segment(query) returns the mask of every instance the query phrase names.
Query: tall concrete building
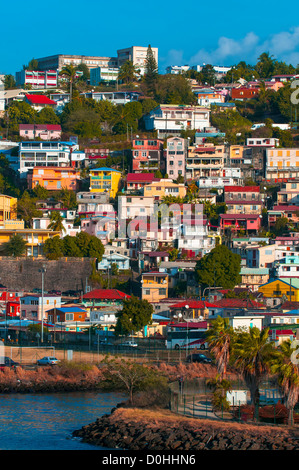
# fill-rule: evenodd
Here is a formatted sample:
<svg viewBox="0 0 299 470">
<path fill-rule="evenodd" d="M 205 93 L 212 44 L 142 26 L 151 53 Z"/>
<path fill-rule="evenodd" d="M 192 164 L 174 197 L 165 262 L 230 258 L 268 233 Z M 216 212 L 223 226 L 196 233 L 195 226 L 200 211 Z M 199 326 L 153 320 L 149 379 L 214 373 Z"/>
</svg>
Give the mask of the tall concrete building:
<svg viewBox="0 0 299 470">
<path fill-rule="evenodd" d="M 133 46 L 128 48 L 118 50 L 117 53 L 118 63 L 118 67 L 120 67 L 128 60 L 132 61 L 134 65 L 136 65 L 140 69 L 140 73 L 142 76 L 145 72 L 145 62 L 147 54 L 148 47 Z M 158 48 L 152 47 L 152 51 L 158 66 Z"/>
<path fill-rule="evenodd" d="M 44 57 L 38 59 L 38 66 L 39 70 L 43 71 L 48 70 L 61 70 L 64 66 L 69 65 L 77 66 L 83 63 L 90 69 L 101 67 L 107 67 L 112 68 L 118 66 L 118 59 L 115 57 L 89 56 L 81 55 L 73 55 L 57 54 L 52 56 Z"/>
</svg>

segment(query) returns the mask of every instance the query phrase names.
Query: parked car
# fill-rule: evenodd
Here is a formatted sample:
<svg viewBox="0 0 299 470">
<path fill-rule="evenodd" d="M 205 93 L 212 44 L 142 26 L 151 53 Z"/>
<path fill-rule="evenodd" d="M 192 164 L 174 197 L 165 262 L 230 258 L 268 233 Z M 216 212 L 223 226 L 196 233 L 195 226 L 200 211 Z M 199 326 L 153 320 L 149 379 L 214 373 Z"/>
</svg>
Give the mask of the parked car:
<svg viewBox="0 0 299 470">
<path fill-rule="evenodd" d="M 55 365 L 59 363 L 59 360 L 56 358 L 52 356 L 46 356 L 41 359 L 37 360 L 37 364 L 40 365 Z"/>
<path fill-rule="evenodd" d="M 106 337 L 105 339 L 97 339 L 94 343 L 95 345 L 106 346 L 113 346 L 113 343 L 107 341 Z"/>
<path fill-rule="evenodd" d="M 126 347 L 138 347 L 138 344 L 136 342 L 132 341 L 126 341 L 122 343 L 121 346 Z"/>
<path fill-rule="evenodd" d="M 64 291 L 63 290 L 62 295 L 67 296 L 79 296 L 80 294 L 80 292 L 79 291 L 71 290 L 66 290 L 68 291 Z"/>
<path fill-rule="evenodd" d="M 14 361 L 9 357 L 4 357 L 2 361 L 0 363 L 0 370 L 4 371 L 3 370 L 8 367 L 11 368 L 13 368 L 20 367 L 20 363 Z"/>
<path fill-rule="evenodd" d="M 42 293 L 42 289 L 38 288 L 34 288 L 32 292 L 35 293 Z"/>
<path fill-rule="evenodd" d="M 194 354 L 190 354 L 186 359 L 186 361 L 190 363 L 193 362 L 207 363 L 211 363 L 212 361 L 211 359 L 206 356 L 207 355 L 196 353 L 192 353 Z"/>
<path fill-rule="evenodd" d="M 55 289 L 48 291 L 48 295 L 49 294 L 61 295 L 61 291 L 60 290 L 56 290 Z"/>
</svg>

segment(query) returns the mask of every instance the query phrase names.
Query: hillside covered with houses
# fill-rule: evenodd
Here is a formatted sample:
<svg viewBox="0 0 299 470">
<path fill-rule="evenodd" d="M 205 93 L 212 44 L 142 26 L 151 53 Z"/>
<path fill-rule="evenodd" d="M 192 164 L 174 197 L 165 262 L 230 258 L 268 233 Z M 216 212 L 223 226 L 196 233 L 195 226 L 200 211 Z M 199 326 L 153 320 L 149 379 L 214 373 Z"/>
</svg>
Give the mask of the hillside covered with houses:
<svg viewBox="0 0 299 470">
<path fill-rule="evenodd" d="M 120 312 L 137 299 L 141 303 L 130 306 L 143 314 L 142 322 L 132 321 L 123 331 L 139 337 L 165 337 L 170 329 L 208 330 L 211 321 L 219 316 L 228 318 L 233 327 L 246 326 L 269 327 L 270 337 L 278 344 L 285 339 L 298 339 L 299 313 L 299 137 L 297 117 L 298 105 L 292 84 L 299 76 L 299 70 L 262 54 L 254 67 L 241 62 L 233 67 L 193 66 L 168 68 L 165 74 L 158 73 L 158 48 L 149 47 L 121 49 L 115 58 L 83 57 L 59 55 L 32 60 L 21 72 L 3 77 L 0 104 L 0 260 L 2 335 L 17 321 L 44 322 L 51 331 L 57 324 L 66 331 L 80 331 L 93 327 L 113 335 L 119 328 Z M 59 260 L 67 264 L 74 258 L 89 259 L 91 268 L 81 285 L 75 284 L 68 289 L 62 279 L 54 286 L 47 279 L 48 267 Z M 28 290 L 5 279 L 5 264 L 8 259 L 17 262 L 35 259 L 37 268 L 35 281 Z M 70 268 L 68 286 L 73 276 Z"/>
</svg>

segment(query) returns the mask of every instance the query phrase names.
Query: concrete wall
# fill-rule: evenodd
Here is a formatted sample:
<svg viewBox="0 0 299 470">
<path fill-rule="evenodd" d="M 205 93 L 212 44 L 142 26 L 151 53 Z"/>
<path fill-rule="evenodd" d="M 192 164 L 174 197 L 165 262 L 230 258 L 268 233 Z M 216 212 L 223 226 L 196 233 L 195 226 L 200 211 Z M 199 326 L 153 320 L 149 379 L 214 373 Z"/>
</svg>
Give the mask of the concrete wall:
<svg viewBox="0 0 299 470">
<path fill-rule="evenodd" d="M 89 284 L 88 279 L 92 271 L 92 258 L 63 258 L 54 261 L 50 261 L 40 258 L 24 258 L 0 257 L 0 283 L 9 289 L 13 289 L 21 291 L 29 291 L 35 288 L 41 289 L 42 283 L 42 276 L 39 271 L 44 265 L 46 269 L 44 277 L 44 291 L 55 289 L 63 291 L 70 290 L 85 290 L 86 283 Z"/>
</svg>

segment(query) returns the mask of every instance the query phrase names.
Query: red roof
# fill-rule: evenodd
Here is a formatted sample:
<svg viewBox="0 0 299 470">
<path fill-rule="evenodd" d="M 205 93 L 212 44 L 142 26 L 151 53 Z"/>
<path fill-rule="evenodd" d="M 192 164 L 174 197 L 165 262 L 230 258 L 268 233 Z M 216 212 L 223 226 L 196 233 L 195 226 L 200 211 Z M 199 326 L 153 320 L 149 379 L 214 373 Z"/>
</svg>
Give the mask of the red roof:
<svg viewBox="0 0 299 470">
<path fill-rule="evenodd" d="M 187 304 L 188 307 L 189 306 L 190 309 L 203 309 L 207 307 L 217 307 L 217 305 L 208 302 L 196 300 L 185 300 L 187 301 L 179 302 L 170 306 L 170 308 L 185 308 Z"/>
<path fill-rule="evenodd" d="M 259 219 L 259 215 L 257 214 L 220 214 L 220 218 L 223 219 L 227 220 L 238 219 Z"/>
<path fill-rule="evenodd" d="M 294 212 L 299 210 L 299 206 L 297 205 L 277 205 L 273 207 L 274 212 L 275 211 L 281 211 Z"/>
<path fill-rule="evenodd" d="M 130 298 L 130 296 L 116 289 L 96 289 L 92 291 L 83 295 L 83 299 L 92 299 L 111 300 L 123 300 L 127 298 Z"/>
<path fill-rule="evenodd" d="M 56 105 L 57 103 L 46 96 L 44 95 L 33 95 L 25 94 L 26 98 L 31 104 L 35 104 Z"/>
<path fill-rule="evenodd" d="M 158 181 L 161 179 L 155 177 L 154 173 L 128 173 L 127 176 L 127 182 L 144 182 L 148 183 L 154 181 Z"/>
<path fill-rule="evenodd" d="M 203 329 L 207 329 L 207 321 L 195 322 L 192 321 L 188 322 L 181 322 L 174 324 L 173 323 L 169 324 L 170 327 L 177 328 L 182 328 L 195 329 L 199 328 Z"/>
<path fill-rule="evenodd" d="M 224 191 L 227 192 L 260 192 L 260 187 L 258 186 L 224 186 Z"/>
<path fill-rule="evenodd" d="M 254 301 L 250 299 L 247 301 L 247 299 L 228 299 L 224 298 L 222 299 L 214 302 L 214 307 L 223 308 L 247 308 L 247 303 L 249 308 L 260 308 L 264 307 L 264 304 Z"/>
<path fill-rule="evenodd" d="M 35 124 L 37 125 L 31 124 L 20 124 L 19 127 L 20 130 L 56 130 L 61 131 L 61 127 L 60 125 L 50 124 Z"/>
</svg>

